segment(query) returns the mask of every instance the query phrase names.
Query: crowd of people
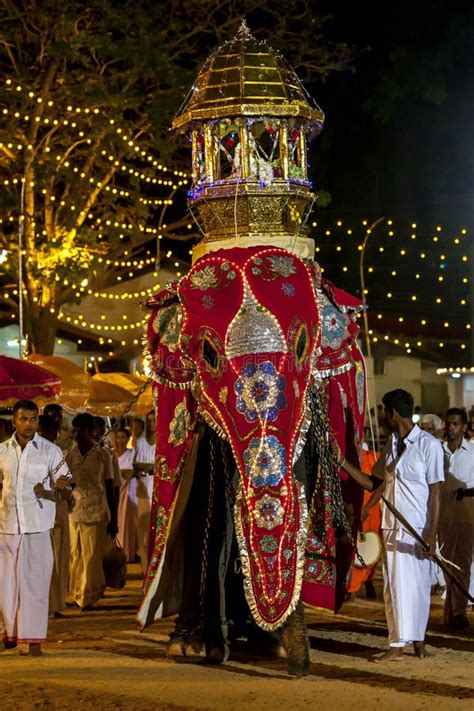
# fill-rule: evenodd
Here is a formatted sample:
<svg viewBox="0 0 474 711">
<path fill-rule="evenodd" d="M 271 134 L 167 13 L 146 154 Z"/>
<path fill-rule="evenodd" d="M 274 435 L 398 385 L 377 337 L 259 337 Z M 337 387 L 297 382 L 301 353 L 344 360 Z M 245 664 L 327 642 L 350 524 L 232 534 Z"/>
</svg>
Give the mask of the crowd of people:
<svg viewBox="0 0 474 711">
<path fill-rule="evenodd" d="M 46 637 L 49 614 L 59 618 L 68 604 L 85 611 L 90 610 L 104 594 L 106 584 L 103 562 L 108 545 L 121 546 L 128 562 L 140 560 L 144 571 L 147 564 L 147 542 L 151 505 L 155 428 L 154 412 L 149 413 L 145 423 L 139 418 L 134 418 L 129 429 L 120 426 L 107 435 L 104 418 L 85 413 L 77 414 L 72 420 L 72 431 L 64 428 L 62 408 L 57 404 L 47 405 L 41 415 L 35 402 L 24 400 L 13 405 L 12 432 L 0 445 L 0 613 L 3 619 L 3 647 L 7 649 L 27 645 L 27 653 L 37 656 Z"/>
<path fill-rule="evenodd" d="M 61 406 L 50 403 L 40 416 L 36 403 L 24 399 L 13 406 L 12 431 L 4 426 L 0 454 L 0 613 L 3 619 L 3 649 L 27 644 L 27 653 L 38 656 L 47 633 L 48 615 L 60 617 L 68 604 L 87 611 L 102 598 L 106 585 L 103 562 L 107 545 L 119 543 L 128 561 L 139 561 L 146 572 L 155 451 L 155 415 L 151 411 L 144 422 L 139 418 L 132 419 L 129 429 L 120 423 L 107 434 L 104 418 L 81 412 L 72 419 L 72 430 L 65 429 Z M 367 491 L 362 516 L 380 532 L 383 543 L 384 598 L 390 647 L 382 659 L 395 662 L 403 657 L 403 647 L 413 642 L 417 656 L 425 656 L 424 638 L 429 615 L 431 587 L 436 580 L 445 586 L 444 623 L 456 631 L 468 626 L 466 590 L 473 586 L 471 579 L 474 521 L 474 440 L 469 439 L 468 416 L 463 408 L 450 408 L 443 419 L 434 413 L 421 416 L 418 424 L 413 421 L 413 396 L 401 389 L 384 394 L 383 403 L 387 439 L 379 454 L 365 450 L 360 469 L 345 459 L 334 443 L 337 463 Z M 460 587 L 434 567 L 433 554 L 438 553 L 453 566 Z M 366 583 L 367 597 L 374 597 L 373 568 L 362 575 L 358 584 Z M 424 538 L 425 551 L 416 536 Z M 349 590 L 358 589 L 354 579 Z M 403 521 L 410 521 L 412 532 Z"/>
</svg>

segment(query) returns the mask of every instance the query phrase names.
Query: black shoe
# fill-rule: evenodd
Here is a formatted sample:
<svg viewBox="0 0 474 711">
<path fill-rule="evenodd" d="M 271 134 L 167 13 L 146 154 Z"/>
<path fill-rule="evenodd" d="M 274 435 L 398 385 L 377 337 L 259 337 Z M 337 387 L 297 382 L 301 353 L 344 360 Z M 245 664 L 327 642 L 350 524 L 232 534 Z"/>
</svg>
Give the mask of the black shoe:
<svg viewBox="0 0 474 711">
<path fill-rule="evenodd" d="M 459 614 L 454 616 L 451 624 L 452 629 L 459 630 L 467 628 L 469 626 L 469 622 L 466 616 L 462 614 Z"/>
<path fill-rule="evenodd" d="M 8 650 L 13 649 L 17 647 L 17 643 L 18 642 L 5 639 L 3 642 L 3 646 L 4 650 Z"/>
</svg>

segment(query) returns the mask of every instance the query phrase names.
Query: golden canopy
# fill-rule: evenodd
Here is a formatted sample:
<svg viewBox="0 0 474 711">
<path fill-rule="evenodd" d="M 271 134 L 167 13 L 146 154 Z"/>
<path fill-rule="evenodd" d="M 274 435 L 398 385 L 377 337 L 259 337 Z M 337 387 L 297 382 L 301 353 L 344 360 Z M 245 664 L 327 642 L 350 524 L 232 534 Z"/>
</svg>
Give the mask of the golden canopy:
<svg viewBox="0 0 474 711">
<path fill-rule="evenodd" d="M 309 98 L 296 74 L 281 54 L 253 36 L 244 22 L 233 39 L 218 48 L 204 64 L 188 97 L 173 123 L 174 128 L 191 135 L 193 187 L 188 195 L 188 205 L 195 218 L 203 224 L 204 239 L 193 249 L 193 261 L 209 251 L 231 246 L 278 245 L 306 258 L 314 256 L 314 243 L 301 232 L 305 216 L 314 199 L 308 178 L 307 161 L 307 140 L 322 129 L 324 114 Z"/>
<path fill-rule="evenodd" d="M 189 127 L 190 122 L 198 120 L 216 119 L 230 116 L 259 116 L 266 115 L 294 117 L 301 116 L 320 129 L 324 121 L 324 113 L 311 103 L 297 75 L 283 56 L 264 41 L 258 41 L 250 32 L 244 21 L 233 39 L 223 45 L 214 52 L 204 64 L 185 104 L 173 122 L 175 128 Z"/>
</svg>

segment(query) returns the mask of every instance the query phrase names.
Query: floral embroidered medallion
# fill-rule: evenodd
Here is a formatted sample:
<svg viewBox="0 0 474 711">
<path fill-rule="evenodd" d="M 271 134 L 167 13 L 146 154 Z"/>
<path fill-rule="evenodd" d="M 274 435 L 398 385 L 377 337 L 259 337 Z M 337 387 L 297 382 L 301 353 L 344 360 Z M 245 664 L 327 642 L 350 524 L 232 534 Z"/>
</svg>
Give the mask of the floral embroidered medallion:
<svg viewBox="0 0 474 711">
<path fill-rule="evenodd" d="M 254 257 L 253 264 L 251 271 L 254 276 L 259 276 L 267 280 L 273 280 L 280 277 L 287 278 L 297 273 L 297 270 L 294 259 L 292 256 L 271 255 L 267 257 L 269 264 L 265 263 L 263 259 L 259 257 Z"/>
<path fill-rule="evenodd" d="M 270 262 L 271 266 L 271 272 L 278 276 L 281 276 L 287 278 L 292 275 L 297 271 L 293 257 L 289 256 L 279 256 L 273 255 L 268 258 Z"/>
<path fill-rule="evenodd" d="M 216 287 L 218 283 L 218 279 L 214 267 L 210 265 L 206 265 L 202 269 L 194 271 L 191 275 L 190 279 L 192 287 L 199 290 L 205 290 Z"/>
<path fill-rule="evenodd" d="M 178 348 L 180 331 L 182 320 L 182 309 L 179 304 L 175 304 L 168 307 L 163 308 L 159 310 L 153 324 L 153 329 L 160 337 L 160 342 L 168 347 L 171 352 L 175 352 Z"/>
<path fill-rule="evenodd" d="M 233 281 L 236 277 L 236 272 L 231 267 L 230 262 L 224 261 L 218 268 L 211 265 L 207 265 L 201 268 L 191 272 L 190 276 L 191 288 L 203 291 L 214 288 L 227 286 L 227 283 Z M 207 306 L 203 303 L 204 308 L 212 308 L 214 304 L 208 301 Z"/>
<path fill-rule="evenodd" d="M 280 412 L 287 404 L 285 394 L 286 380 L 283 376 L 278 374 L 273 364 L 269 360 L 261 363 L 249 363 L 244 368 L 234 387 L 237 397 L 236 410 L 245 416 L 246 421 L 251 423 L 260 418 L 272 422 L 276 420 Z"/>
<path fill-rule="evenodd" d="M 248 448 L 244 453 L 243 457 L 245 466 L 245 472 L 255 488 L 266 486 L 274 487 L 278 485 L 284 476 L 286 469 L 286 449 L 274 435 L 270 435 L 259 438 L 256 437 L 252 439 Z"/>
<path fill-rule="evenodd" d="M 209 294 L 204 294 L 201 299 L 201 303 L 204 309 L 209 310 L 213 309 L 215 305 L 215 302 L 213 297 Z"/>
<path fill-rule="evenodd" d="M 263 497 L 255 502 L 255 506 L 254 515 L 256 522 L 259 527 L 271 530 L 282 524 L 283 521 L 284 509 L 279 499 L 265 494 Z"/>
<path fill-rule="evenodd" d="M 349 333 L 347 327 L 347 317 L 342 313 L 330 302 L 326 301 L 322 309 L 321 328 L 321 345 L 335 350 L 339 349 L 344 341 L 349 338 Z"/>
<path fill-rule="evenodd" d="M 181 402 L 175 407 L 173 418 L 170 424 L 169 430 L 170 432 L 168 440 L 168 443 L 174 446 L 179 446 L 184 443 L 189 429 L 191 425 L 191 416 L 186 407 L 185 402 Z"/>
<path fill-rule="evenodd" d="M 266 535 L 261 539 L 260 544 L 263 551 L 270 554 L 274 553 L 277 549 L 278 545 L 278 541 L 275 537 L 270 535 Z"/>
<path fill-rule="evenodd" d="M 294 297 L 296 292 L 296 290 L 293 284 L 286 282 L 285 282 L 281 284 L 281 290 L 285 296 L 290 297 Z"/>
</svg>

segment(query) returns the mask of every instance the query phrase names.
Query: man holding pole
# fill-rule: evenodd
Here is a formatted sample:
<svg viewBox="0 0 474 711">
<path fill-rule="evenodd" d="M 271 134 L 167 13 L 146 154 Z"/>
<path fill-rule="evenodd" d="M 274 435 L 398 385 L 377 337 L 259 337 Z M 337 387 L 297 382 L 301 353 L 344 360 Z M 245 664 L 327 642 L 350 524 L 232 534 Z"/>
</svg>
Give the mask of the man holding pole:
<svg viewBox="0 0 474 711">
<path fill-rule="evenodd" d="M 426 657 L 424 639 L 429 616 L 430 602 L 432 557 L 436 550 L 436 535 L 439 517 L 441 489 L 444 478 L 443 450 L 440 441 L 413 423 L 413 397 L 405 390 L 398 389 L 386 393 L 382 398 L 387 426 L 391 433 L 379 459 L 372 469 L 373 476 L 369 477 L 338 455 L 338 462 L 356 482 L 365 488 L 376 491 L 370 502 L 373 506 L 383 495 L 382 514 L 382 535 L 384 546 L 384 597 L 390 648 L 379 661 L 398 661 L 404 659 L 403 648 L 413 641 L 416 656 Z M 419 541 L 421 535 L 429 549 L 425 551 Z M 409 528 L 401 523 L 400 517 L 411 524 Z M 401 517 L 394 516 L 394 510 L 400 513 Z"/>
</svg>

